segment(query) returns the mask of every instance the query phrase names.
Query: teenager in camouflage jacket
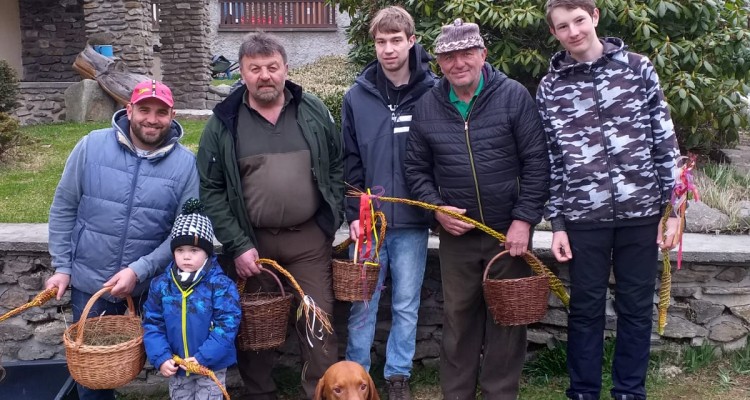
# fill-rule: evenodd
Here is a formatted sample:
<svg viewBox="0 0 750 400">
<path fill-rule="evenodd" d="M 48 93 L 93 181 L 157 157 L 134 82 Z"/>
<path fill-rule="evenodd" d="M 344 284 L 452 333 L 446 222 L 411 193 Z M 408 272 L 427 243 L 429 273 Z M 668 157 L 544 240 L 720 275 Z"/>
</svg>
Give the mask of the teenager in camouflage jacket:
<svg viewBox="0 0 750 400">
<path fill-rule="evenodd" d="M 649 358 L 658 249 L 673 247 L 678 220 L 670 217 L 665 235 L 661 233 L 659 221 L 670 199 L 674 184 L 673 171 L 679 154 L 672 122 L 654 67 L 647 57 L 627 51 L 622 40 L 614 38 L 599 39 L 596 33 L 599 15 L 593 0 L 547 0 L 547 20 L 551 32 L 566 49 L 552 57 L 549 72 L 542 80 L 537 91 L 537 102 L 546 132 L 551 166 L 550 199 L 544 216 L 552 222 L 553 234 L 552 251 L 558 262 L 569 262 L 571 299 L 568 321 L 568 370 L 571 384 L 565 394 L 571 399 L 586 400 L 599 399 L 602 383 L 603 338 L 610 270 L 614 269 L 617 323 L 617 335 L 612 369 L 613 387 L 610 393 L 617 400 L 646 400 L 645 379 Z"/>
</svg>

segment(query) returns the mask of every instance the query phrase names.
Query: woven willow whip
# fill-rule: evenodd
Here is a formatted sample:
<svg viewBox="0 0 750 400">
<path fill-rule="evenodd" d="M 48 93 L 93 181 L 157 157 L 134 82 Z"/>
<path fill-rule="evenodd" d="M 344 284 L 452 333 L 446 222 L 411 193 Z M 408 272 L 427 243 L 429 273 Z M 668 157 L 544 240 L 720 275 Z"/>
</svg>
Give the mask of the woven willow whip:
<svg viewBox="0 0 750 400">
<path fill-rule="evenodd" d="M 173 355 L 172 360 L 178 365 L 184 366 L 187 372 L 207 376 L 218 386 L 226 400 L 230 400 L 230 397 L 225 388 L 218 379 L 213 371 L 195 362 L 189 362 L 183 359 L 177 355 Z"/>
<path fill-rule="evenodd" d="M 401 198 L 381 196 L 373 196 L 373 198 L 382 201 L 405 204 L 420 207 L 432 211 L 440 212 L 467 223 L 471 224 L 477 228 L 504 243 L 507 240 L 503 234 L 494 230 L 488 226 L 465 215 L 450 211 L 435 205 L 423 202 Z M 539 263 L 529 263 L 530 266 L 537 275 L 543 275 L 548 277 L 551 291 L 559 298 L 567 308 L 569 304 L 569 296 L 560 280 L 543 264 Z M 350 197 L 359 197 L 365 193 L 358 190 L 350 190 L 346 195 Z"/>
<path fill-rule="evenodd" d="M 670 249 L 662 249 L 662 263 L 663 265 L 659 292 L 658 311 L 658 321 L 657 332 L 659 335 L 663 335 L 667 320 L 667 313 L 670 302 L 671 284 L 671 265 L 669 253 Z M 662 227 L 662 232 L 666 232 L 666 223 L 673 209 L 672 205 L 668 203 L 663 217 L 660 223 Z M 680 232 L 675 237 L 682 234 Z"/>
<path fill-rule="evenodd" d="M 40 306 L 48 301 L 52 299 L 56 296 L 58 289 L 56 286 L 51 288 L 47 289 L 37 295 L 29 302 L 23 305 L 13 309 L 8 312 L 0 317 L 0 322 L 4 321 L 11 317 L 17 315 L 30 308 Z"/>
<path fill-rule="evenodd" d="M 314 323 L 317 319 L 320 322 L 322 329 L 329 334 L 333 332 L 333 328 L 327 313 L 319 308 L 315 303 L 312 298 L 304 293 L 302 289 L 292 275 L 275 261 L 270 259 L 262 258 L 256 261 L 261 264 L 265 264 L 272 267 L 287 278 L 291 286 L 298 292 L 301 297 L 300 306 L 297 313 L 298 320 L 304 314 L 306 317 L 307 330 L 312 333 L 314 332 Z M 244 280 L 241 280 L 237 287 L 240 293 L 244 292 Z"/>
</svg>

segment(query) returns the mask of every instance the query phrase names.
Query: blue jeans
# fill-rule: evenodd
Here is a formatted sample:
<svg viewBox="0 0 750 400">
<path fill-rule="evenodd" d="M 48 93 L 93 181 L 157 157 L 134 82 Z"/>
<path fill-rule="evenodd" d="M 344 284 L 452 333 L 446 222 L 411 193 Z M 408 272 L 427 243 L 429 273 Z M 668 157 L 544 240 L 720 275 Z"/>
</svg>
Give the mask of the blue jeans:
<svg viewBox="0 0 750 400">
<path fill-rule="evenodd" d="M 103 315 L 123 315 L 127 309 L 127 302 L 123 301 L 115 303 L 99 298 L 94 304 L 89 313 L 89 318 Z M 73 322 L 77 322 L 81 317 L 83 311 L 88 301 L 93 295 L 76 289 L 71 287 L 70 291 L 71 295 L 71 302 L 73 318 Z M 79 400 L 115 400 L 115 390 L 93 390 L 76 383 Z M 145 293 L 133 298 L 138 313 L 140 313 L 141 308 L 147 297 Z"/>
<path fill-rule="evenodd" d="M 392 289 L 392 324 L 387 342 L 384 375 L 386 379 L 395 375 L 410 376 L 415 348 L 418 313 L 420 302 L 421 289 L 425 268 L 427 252 L 427 244 L 429 233 L 427 229 L 417 229 L 397 228 L 388 230 L 380 254 L 380 272 L 377 288 L 382 288 L 387 273 L 390 272 Z M 352 304 L 348 325 L 348 341 L 345 359 L 361 364 L 368 372 L 371 365 L 371 349 L 374 337 L 381 290 L 376 289 L 369 303 L 357 302 Z"/>
<path fill-rule="evenodd" d="M 603 340 L 606 297 L 611 268 L 615 277 L 615 307 L 617 318 L 615 350 L 612 368 L 613 387 L 609 394 L 617 400 L 646 400 L 645 382 L 649 360 L 653 307 L 653 299 L 658 268 L 658 247 L 656 243 L 657 224 L 588 230 L 567 230 L 572 252 L 574 256 L 569 265 L 571 288 L 570 313 L 568 319 L 568 357 L 567 362 L 571 385 L 566 392 L 568 398 L 586 400 L 599 398 L 602 387 Z"/>
</svg>

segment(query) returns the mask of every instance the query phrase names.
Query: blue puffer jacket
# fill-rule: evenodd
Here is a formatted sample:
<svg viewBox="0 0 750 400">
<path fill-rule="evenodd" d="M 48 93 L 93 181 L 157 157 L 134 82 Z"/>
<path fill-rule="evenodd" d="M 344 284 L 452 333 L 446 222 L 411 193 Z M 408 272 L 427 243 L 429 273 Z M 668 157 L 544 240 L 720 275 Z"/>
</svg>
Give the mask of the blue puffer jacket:
<svg viewBox="0 0 750 400">
<path fill-rule="evenodd" d="M 144 306 L 144 344 L 149 362 L 157 368 L 175 354 L 183 358 L 194 357 L 202 365 L 214 370 L 222 369 L 236 363 L 235 339 L 240 325 L 241 315 L 238 292 L 234 283 L 223 273 L 214 256 L 208 261 L 207 265 L 187 290 L 181 289 L 176 280 L 174 264 L 170 264 L 166 271 L 152 281 L 148 299 Z"/>
<path fill-rule="evenodd" d="M 162 271 L 172 258 L 168 237 L 174 221 L 183 203 L 191 197 L 198 197 L 198 178 L 194 154 L 177 142 L 183 135 L 182 127 L 173 120 L 171 134 L 163 146 L 146 156 L 138 156 L 129 137 L 130 129 L 126 111 L 122 110 L 114 114 L 111 128 L 93 131 L 80 140 L 69 157 L 54 196 L 49 219 L 49 249 L 56 272 L 70 274 L 72 286 L 86 293 L 96 293 L 104 283 L 125 267 L 130 267 L 136 274 L 139 282 L 132 294 L 137 296 L 147 289 L 150 279 Z"/>
</svg>

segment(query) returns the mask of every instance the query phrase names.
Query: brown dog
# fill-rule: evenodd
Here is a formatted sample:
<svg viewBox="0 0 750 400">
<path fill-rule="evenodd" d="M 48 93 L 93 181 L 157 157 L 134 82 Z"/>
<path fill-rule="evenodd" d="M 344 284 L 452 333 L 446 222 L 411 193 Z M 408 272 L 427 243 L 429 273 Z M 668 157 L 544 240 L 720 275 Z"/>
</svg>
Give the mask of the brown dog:
<svg viewBox="0 0 750 400">
<path fill-rule="evenodd" d="M 360 364 L 350 361 L 340 361 L 328 368 L 323 376 L 319 381 L 315 393 L 314 400 L 381 400 L 371 378 Z"/>
</svg>

